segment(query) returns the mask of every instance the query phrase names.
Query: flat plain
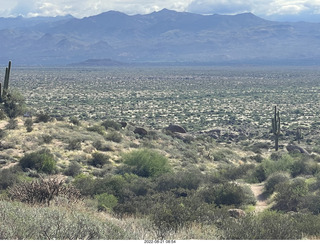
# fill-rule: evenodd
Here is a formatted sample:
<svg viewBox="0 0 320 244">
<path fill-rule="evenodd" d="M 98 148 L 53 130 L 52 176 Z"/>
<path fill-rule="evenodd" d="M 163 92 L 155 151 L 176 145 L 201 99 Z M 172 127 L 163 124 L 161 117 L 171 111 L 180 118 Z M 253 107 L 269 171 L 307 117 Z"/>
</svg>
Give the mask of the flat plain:
<svg viewBox="0 0 320 244">
<path fill-rule="evenodd" d="M 320 71 L 311 67 L 254 68 L 206 67 L 123 67 L 119 68 L 18 68 L 13 72 L 12 85 L 20 90 L 25 97 L 28 107 L 35 112 L 44 111 L 54 116 L 74 116 L 82 120 L 95 120 L 107 119 L 130 122 L 138 125 L 161 129 L 170 123 L 182 125 L 189 131 L 211 130 L 217 127 L 221 127 L 253 133 L 268 133 L 271 119 L 273 115 L 274 105 L 280 111 L 283 129 L 291 131 L 301 126 L 307 135 L 314 131 L 319 123 L 320 102 Z"/>
</svg>

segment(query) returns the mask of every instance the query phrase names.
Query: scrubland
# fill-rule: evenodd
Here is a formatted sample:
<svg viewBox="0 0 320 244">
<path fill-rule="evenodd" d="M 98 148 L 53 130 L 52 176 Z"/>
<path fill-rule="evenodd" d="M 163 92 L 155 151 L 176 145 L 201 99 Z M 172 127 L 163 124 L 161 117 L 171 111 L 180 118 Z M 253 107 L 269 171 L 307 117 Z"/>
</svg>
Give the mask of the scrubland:
<svg viewBox="0 0 320 244">
<path fill-rule="evenodd" d="M 0 184 L 1 198 L 0 239 L 6 239 L 183 239 L 221 239 L 319 239 L 320 186 L 319 99 L 319 72 L 311 68 L 216 68 L 202 67 L 136 68 L 130 67 L 106 69 L 42 69 L 20 68 L 12 71 L 10 88 L 17 90 L 25 97 L 24 113 L 10 119 L 2 109 L 0 124 Z M 280 112 L 281 132 L 279 139 L 279 151 L 275 150 L 271 122 L 275 105 Z M 172 123 L 185 129 L 186 133 L 174 131 L 167 128 Z"/>
</svg>

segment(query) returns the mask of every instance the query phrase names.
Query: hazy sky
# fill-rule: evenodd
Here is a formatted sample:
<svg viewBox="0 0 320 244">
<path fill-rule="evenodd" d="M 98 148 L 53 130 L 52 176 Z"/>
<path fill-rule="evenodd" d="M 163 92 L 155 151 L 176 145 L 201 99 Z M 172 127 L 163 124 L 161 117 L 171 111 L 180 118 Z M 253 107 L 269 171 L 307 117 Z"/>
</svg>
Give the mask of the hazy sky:
<svg viewBox="0 0 320 244">
<path fill-rule="evenodd" d="M 251 12 L 261 17 L 274 20 L 289 20 L 298 21 L 302 20 L 309 21 L 320 22 L 320 0 L 179 0 L 175 1 L 169 0 L 0 0 L 0 16 L 5 17 L 22 15 L 30 17 L 33 16 L 53 16 L 70 14 L 79 18 L 98 14 L 105 11 L 114 10 L 123 12 L 129 14 L 144 14 L 160 10 L 164 8 L 180 11 L 184 11 L 203 14 L 233 14 L 247 12 Z"/>
</svg>

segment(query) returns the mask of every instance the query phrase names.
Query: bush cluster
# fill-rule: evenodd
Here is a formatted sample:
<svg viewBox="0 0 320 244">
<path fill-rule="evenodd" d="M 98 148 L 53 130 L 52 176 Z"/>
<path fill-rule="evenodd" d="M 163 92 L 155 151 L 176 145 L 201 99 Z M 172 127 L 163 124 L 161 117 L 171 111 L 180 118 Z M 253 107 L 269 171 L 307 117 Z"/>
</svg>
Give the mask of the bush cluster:
<svg viewBox="0 0 320 244">
<path fill-rule="evenodd" d="M 98 203 L 98 210 L 102 211 L 106 211 L 111 210 L 117 205 L 118 201 L 116 197 L 110 194 L 106 193 L 101 193 L 103 194 L 96 195 L 95 198 L 97 199 Z"/>
<path fill-rule="evenodd" d="M 130 166 L 131 168 L 132 173 L 139 175 L 137 176 L 148 177 L 155 177 L 170 171 L 170 168 L 168 159 L 164 156 L 157 152 L 149 149 L 139 149 L 141 150 L 136 150 L 124 155 L 123 158 L 124 158 L 123 163 L 126 165 Z"/>
<path fill-rule="evenodd" d="M 51 116 L 46 113 L 40 112 L 40 113 L 36 115 L 36 119 L 35 122 L 38 123 L 42 122 L 46 123 L 50 121 L 51 120 Z"/>
<path fill-rule="evenodd" d="M 265 183 L 265 191 L 270 194 L 271 194 L 275 191 L 278 184 L 283 183 L 289 181 L 290 177 L 289 173 L 285 172 L 274 172 L 276 173 L 272 173 L 267 179 Z"/>
<path fill-rule="evenodd" d="M 119 143 L 121 142 L 123 138 L 121 134 L 122 133 L 120 133 L 116 131 L 110 131 L 106 136 L 105 134 L 105 139 L 109 141 L 113 141 L 114 142 Z"/>
<path fill-rule="evenodd" d="M 20 182 L 20 178 L 22 171 L 20 167 L 18 166 L 14 167 L 13 167 L 6 169 L 4 169 L 0 170 L 0 190 L 5 190 L 9 187 Z"/>
<path fill-rule="evenodd" d="M 289 181 L 288 181 L 281 183 L 277 185 L 277 193 L 275 197 L 275 200 L 276 204 L 272 207 L 275 209 L 285 211 L 287 212 L 292 211 L 298 211 L 299 209 L 299 202 L 307 195 L 308 191 L 308 186 L 304 179 L 300 178 L 296 178 Z"/>
<path fill-rule="evenodd" d="M 122 127 L 120 123 L 110 120 L 105 120 L 107 121 L 102 122 L 102 124 L 101 124 L 106 130 L 109 129 L 113 129 L 119 131 Z"/>
<path fill-rule="evenodd" d="M 33 129 L 32 125 L 33 127 L 33 122 L 32 118 L 29 118 L 25 120 L 24 124 L 25 128 L 26 126 L 27 132 L 31 132 Z"/>
<path fill-rule="evenodd" d="M 264 181 L 271 175 L 276 172 L 285 172 L 289 173 L 293 177 L 301 175 L 316 175 L 320 170 L 320 166 L 315 162 L 311 160 L 308 156 L 300 155 L 295 155 L 283 154 L 283 155 L 263 160 L 259 167 L 258 165 L 252 175 L 255 178 L 260 182 Z"/>
<path fill-rule="evenodd" d="M 21 203 L 17 203 L 0 201 L 0 239 L 3 240 L 65 240 L 115 240 L 132 239 L 129 233 L 126 232 L 108 221 L 98 219 L 86 212 L 82 212 L 76 209 L 73 210 L 69 208 L 68 209 L 61 207 L 31 207 Z"/>
<path fill-rule="evenodd" d="M 110 164 L 110 157 L 107 155 L 103 153 L 97 152 L 96 152 L 92 154 L 92 160 L 91 158 L 88 162 L 88 164 L 92 165 L 96 167 L 101 167 L 106 164 Z"/>
<path fill-rule="evenodd" d="M 255 198 L 251 190 L 247 187 L 239 185 L 235 183 L 231 183 L 225 182 L 227 183 L 218 184 L 211 186 L 210 186 L 205 189 L 201 190 L 201 195 L 205 202 L 210 204 L 214 204 L 218 206 L 227 205 L 233 205 L 238 207 L 242 205 L 253 204 L 257 203 L 256 202 Z"/>
<path fill-rule="evenodd" d="M 220 227 L 222 231 L 222 235 L 223 239 L 230 240 L 296 240 L 302 238 L 303 234 L 297 226 L 296 221 L 292 216 L 272 211 L 267 211 L 256 215 L 250 214 L 243 218 L 237 219 L 227 219 L 223 221 Z"/>
<path fill-rule="evenodd" d="M 3 110 L 7 116 L 11 119 L 15 118 L 20 115 L 22 115 L 25 111 L 26 107 L 25 104 L 25 100 L 23 96 L 16 90 L 9 90 L 9 92 L 3 97 L 2 102 L 3 102 L 2 106 Z"/>
<path fill-rule="evenodd" d="M 50 174 L 55 172 L 56 167 L 56 162 L 53 155 L 47 150 L 41 150 L 31 153 L 27 154 L 23 157 L 20 160 L 20 165 L 24 170 L 28 168 L 38 170 L 36 171 L 46 173 Z"/>
</svg>

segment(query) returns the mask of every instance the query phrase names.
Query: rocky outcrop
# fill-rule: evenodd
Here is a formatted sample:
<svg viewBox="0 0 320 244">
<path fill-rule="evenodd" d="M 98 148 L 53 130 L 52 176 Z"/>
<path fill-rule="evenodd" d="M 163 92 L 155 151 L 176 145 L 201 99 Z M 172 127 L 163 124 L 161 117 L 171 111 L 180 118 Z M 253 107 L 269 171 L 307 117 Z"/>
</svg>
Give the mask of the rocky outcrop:
<svg viewBox="0 0 320 244">
<path fill-rule="evenodd" d="M 165 129 L 170 131 L 174 133 L 187 133 L 186 129 L 178 125 L 170 124 L 169 127 L 165 128 Z"/>
<path fill-rule="evenodd" d="M 303 154 L 310 155 L 308 151 L 307 151 L 303 148 L 299 146 L 292 144 L 290 144 L 286 146 L 287 151 L 290 152 L 298 152 Z"/>
</svg>

